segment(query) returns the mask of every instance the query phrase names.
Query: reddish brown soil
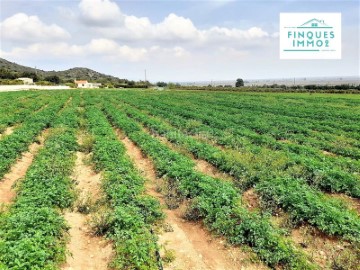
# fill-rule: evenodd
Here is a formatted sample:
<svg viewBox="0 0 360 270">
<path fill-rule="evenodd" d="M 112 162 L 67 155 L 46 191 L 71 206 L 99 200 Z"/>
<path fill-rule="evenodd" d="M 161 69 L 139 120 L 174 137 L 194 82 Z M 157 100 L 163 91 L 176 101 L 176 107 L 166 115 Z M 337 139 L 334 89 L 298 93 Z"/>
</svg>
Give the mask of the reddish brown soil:
<svg viewBox="0 0 360 270">
<path fill-rule="evenodd" d="M 215 178 L 219 178 L 225 180 L 230 181 L 234 180 L 229 175 L 220 171 L 214 166 L 208 162 L 204 160 L 197 159 L 193 159 L 196 165 L 195 166 L 195 170 L 212 177 Z"/>
<path fill-rule="evenodd" d="M 328 194 L 330 197 L 338 199 L 343 201 L 349 208 L 355 210 L 360 216 L 360 199 L 356 198 L 353 198 L 348 196 L 344 194 Z"/>
<path fill-rule="evenodd" d="M 71 253 L 67 256 L 66 263 L 62 268 L 64 270 L 103 270 L 108 269 L 108 265 L 113 255 L 112 244 L 108 241 L 101 237 L 96 237 L 91 235 L 89 227 L 87 223 L 92 216 L 68 210 L 64 216 L 70 228 L 69 232 L 70 240 L 67 246 L 67 250 Z M 77 157 L 72 178 L 77 182 L 77 188 L 79 191 L 79 199 L 83 196 L 90 196 L 94 201 L 100 197 L 100 194 L 101 175 L 94 172 L 90 166 L 83 164 L 86 157 L 85 153 L 77 152 Z"/>
<path fill-rule="evenodd" d="M 336 154 L 325 150 L 323 150 L 322 153 L 327 156 L 336 156 Z"/>
<path fill-rule="evenodd" d="M 95 173 L 92 168 L 84 163 L 87 157 L 87 155 L 81 152 L 77 152 L 76 157 L 75 168 L 72 177 L 77 183 L 77 188 L 80 192 L 80 194 L 91 194 L 92 198 L 96 200 L 100 197 L 101 189 L 101 173 Z"/>
<path fill-rule="evenodd" d="M 294 243 L 297 248 L 303 252 L 317 264 L 322 269 L 332 269 L 331 264 L 334 258 L 350 245 L 349 243 L 339 238 L 333 236 L 329 236 L 315 228 L 307 224 L 306 224 L 294 229 L 288 229 L 290 232 L 288 238 Z M 275 216 L 272 216 L 270 220 L 277 227 L 283 227 L 285 223 L 285 228 L 289 228 L 286 225 L 289 218 L 288 214 L 281 212 Z"/>
<path fill-rule="evenodd" d="M 64 270 L 103 270 L 108 269 L 108 265 L 112 257 L 112 245 L 105 239 L 98 237 L 91 236 L 86 223 L 87 219 L 83 214 L 72 212 L 66 212 L 64 216 L 66 220 L 71 227 L 69 231 L 70 237 L 70 241 L 67 246 L 67 250 L 71 253 L 67 256 L 66 263 L 62 268 Z"/>
<path fill-rule="evenodd" d="M 259 198 L 257 194 L 256 194 L 254 189 L 252 188 L 243 193 L 241 197 L 243 202 L 243 205 L 249 209 L 250 211 L 259 208 Z"/>
<path fill-rule="evenodd" d="M 254 263 L 250 262 L 250 255 L 240 250 L 240 248 L 229 247 L 225 247 L 225 241 L 219 238 L 215 238 L 199 223 L 186 222 L 182 217 L 183 212 L 179 209 L 172 210 L 164 209 L 166 216 L 164 223 L 167 227 L 171 227 L 170 232 L 165 232 L 159 236 L 159 242 L 163 247 L 161 253 L 163 257 L 165 249 L 175 251 L 175 260 L 169 264 L 165 265 L 163 269 L 170 270 L 181 269 L 185 270 L 192 269 L 196 270 L 215 269 L 221 270 L 244 269 L 268 269 L 259 263 Z M 146 186 L 147 194 L 157 198 L 165 208 L 164 196 L 156 191 L 159 184 L 163 181 L 157 177 L 154 166 L 150 159 L 144 157 L 140 149 L 134 143 L 124 136 L 118 131 L 119 138 L 125 145 L 128 154 L 134 162 L 137 167 L 148 181 Z"/>
<path fill-rule="evenodd" d="M 3 136 L 7 136 L 12 134 L 13 133 L 15 128 L 17 127 L 13 126 L 10 126 L 12 127 L 7 127 L 3 133 L 2 134 Z"/>
<path fill-rule="evenodd" d="M 328 236 L 314 228 L 310 226 L 306 225 L 296 229 L 292 230 L 290 237 L 296 245 L 306 253 L 309 257 L 313 259 L 315 263 L 321 267 L 321 269 L 331 269 L 331 263 L 334 257 L 345 248 L 350 244 L 337 238 Z"/>
<path fill-rule="evenodd" d="M 281 140 L 277 140 L 280 142 L 289 144 L 292 143 L 290 140 L 284 139 L 279 139 Z"/>
<path fill-rule="evenodd" d="M 210 139 L 206 134 L 197 134 L 195 135 L 189 135 L 193 138 L 197 140 L 199 140 L 205 143 L 207 143 L 215 147 L 216 147 L 221 150 L 225 150 L 229 149 L 225 146 L 220 144 L 215 140 Z"/>
<path fill-rule="evenodd" d="M 196 170 L 204 174 L 214 178 L 217 178 L 228 181 L 233 181 L 233 178 L 229 175 L 220 171 L 214 166 L 210 163 L 204 160 L 200 159 L 196 159 L 192 154 L 188 152 L 184 149 L 179 146 L 177 146 L 172 143 L 165 138 L 166 137 L 152 135 L 154 136 L 169 147 L 170 148 L 176 151 L 186 155 L 190 158 L 195 162 L 195 170 Z M 150 132 L 149 130 L 145 129 L 146 132 Z"/>
<path fill-rule="evenodd" d="M 16 191 L 13 187 L 16 183 L 18 181 L 25 176 L 28 169 L 32 163 L 35 155 L 43 145 L 48 130 L 45 130 L 39 138 L 40 144 L 36 143 L 32 143 L 29 147 L 27 152 L 23 153 L 20 159 L 17 160 L 15 164 L 11 167 L 10 171 L 6 174 L 0 182 L 0 203 L 9 204 L 14 199 L 16 195 Z"/>
<path fill-rule="evenodd" d="M 66 108 L 71 101 L 73 97 L 71 95 L 71 98 L 70 96 L 64 104 L 62 108 L 60 109 L 59 114 Z"/>
</svg>

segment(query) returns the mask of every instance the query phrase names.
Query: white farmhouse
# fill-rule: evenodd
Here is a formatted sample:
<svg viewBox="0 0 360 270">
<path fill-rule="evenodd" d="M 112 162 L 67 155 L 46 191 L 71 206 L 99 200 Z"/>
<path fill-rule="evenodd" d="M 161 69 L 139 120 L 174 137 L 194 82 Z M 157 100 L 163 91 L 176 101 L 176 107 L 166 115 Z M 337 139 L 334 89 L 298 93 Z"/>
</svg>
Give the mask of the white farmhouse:
<svg viewBox="0 0 360 270">
<path fill-rule="evenodd" d="M 22 83 L 25 85 L 33 85 L 34 83 L 32 78 L 28 78 L 24 77 L 23 78 L 19 78 L 16 80 L 20 80 L 24 82 Z"/>
<path fill-rule="evenodd" d="M 76 84 L 77 88 L 99 88 L 101 85 L 101 83 L 91 83 L 86 80 L 75 80 L 74 83 Z"/>
<path fill-rule="evenodd" d="M 89 85 L 88 81 L 86 80 L 75 80 L 74 83 L 76 84 L 77 88 L 90 88 Z"/>
</svg>

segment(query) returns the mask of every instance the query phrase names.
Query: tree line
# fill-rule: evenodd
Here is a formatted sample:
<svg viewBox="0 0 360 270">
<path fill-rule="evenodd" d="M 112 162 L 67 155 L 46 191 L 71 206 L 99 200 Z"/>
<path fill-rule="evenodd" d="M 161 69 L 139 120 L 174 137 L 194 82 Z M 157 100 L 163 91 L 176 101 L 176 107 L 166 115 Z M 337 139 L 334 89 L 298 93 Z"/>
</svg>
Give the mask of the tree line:
<svg viewBox="0 0 360 270">
<path fill-rule="evenodd" d="M 40 73 L 29 71 L 22 71 L 24 72 L 15 71 L 4 68 L 0 68 L 0 84 L 9 84 L 7 85 L 23 83 L 16 79 L 24 77 L 28 78 L 32 78 L 34 82 L 38 85 L 55 85 L 62 84 L 67 85 L 71 87 L 76 87 L 74 80 L 75 78 L 72 78 L 68 75 L 64 78 L 54 74 L 45 75 Z M 103 87 L 114 88 L 148 88 L 152 84 L 148 81 L 135 81 L 131 80 L 107 77 L 104 77 L 93 79 L 90 82 L 101 83 Z M 81 80 L 87 78 L 77 78 L 75 79 Z"/>
</svg>

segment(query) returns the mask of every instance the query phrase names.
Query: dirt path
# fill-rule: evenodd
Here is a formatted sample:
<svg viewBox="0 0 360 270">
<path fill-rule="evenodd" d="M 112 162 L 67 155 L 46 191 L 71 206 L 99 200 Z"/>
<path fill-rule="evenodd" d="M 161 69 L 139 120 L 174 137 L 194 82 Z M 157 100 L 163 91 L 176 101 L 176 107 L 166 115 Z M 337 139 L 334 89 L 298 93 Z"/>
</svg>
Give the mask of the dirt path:
<svg viewBox="0 0 360 270">
<path fill-rule="evenodd" d="M 251 263 L 249 259 L 250 255 L 240 250 L 240 248 L 229 247 L 225 247 L 225 241 L 221 239 L 212 237 L 199 223 L 186 222 L 182 217 L 182 211 L 178 209 L 173 210 L 163 209 L 167 216 L 165 220 L 166 227 L 170 228 L 169 232 L 165 232 L 159 236 L 159 241 L 160 245 L 164 245 L 167 250 L 174 250 L 176 258 L 172 263 L 163 266 L 165 270 L 204 270 L 217 269 L 215 270 L 250 269 L 268 269 L 260 264 Z M 148 181 L 146 187 L 148 194 L 158 199 L 163 206 L 165 206 L 164 197 L 156 191 L 157 183 L 161 181 L 157 178 L 154 166 L 150 159 L 144 157 L 140 149 L 130 140 L 118 131 L 118 137 L 125 145 L 128 154 L 134 162 L 137 167 Z M 164 253 L 162 248 L 162 254 Z"/>
<path fill-rule="evenodd" d="M 315 263 L 321 267 L 321 269 L 330 269 L 329 264 L 346 248 L 351 244 L 338 238 L 333 236 L 329 236 L 312 227 L 308 225 L 304 225 L 300 227 L 292 230 L 289 237 L 295 244 L 295 245 L 311 258 L 313 259 Z"/>
<path fill-rule="evenodd" d="M 65 110 L 68 106 L 69 105 L 73 98 L 71 95 L 65 102 L 59 112 L 59 114 Z"/>
<path fill-rule="evenodd" d="M 11 167 L 10 172 L 7 173 L 0 182 L 0 203 L 8 204 L 12 202 L 16 195 L 16 191 L 13 188 L 17 181 L 25 176 L 28 169 L 32 163 L 35 155 L 43 145 L 48 130 L 44 130 L 38 138 L 40 143 L 32 143 L 29 147 L 27 152 L 23 153 L 21 158 L 17 160 L 17 162 Z"/>
<path fill-rule="evenodd" d="M 11 127 L 7 127 L 4 132 L 0 134 L 0 140 L 4 137 L 10 135 L 14 132 L 15 126 L 9 126 Z"/>
<path fill-rule="evenodd" d="M 185 149 L 170 142 L 167 138 L 157 135 L 151 133 L 148 129 L 144 128 L 144 131 L 151 134 L 165 144 L 170 148 L 175 151 L 182 153 L 182 154 L 186 155 L 194 161 L 195 165 L 195 170 L 211 177 L 220 179 L 228 181 L 234 181 L 234 179 L 228 174 L 224 173 L 220 171 L 213 165 L 205 160 L 196 158 L 190 153 Z"/>
<path fill-rule="evenodd" d="M 258 195 L 254 189 L 255 188 L 250 188 L 242 194 L 241 198 L 244 206 L 250 211 L 252 211 L 259 208 L 260 206 L 260 200 Z"/>
<path fill-rule="evenodd" d="M 351 209 L 355 211 L 360 215 L 360 199 L 357 198 L 353 198 L 345 194 L 340 194 L 340 193 L 338 194 L 327 194 L 328 197 L 337 199 L 342 201 Z"/>
<path fill-rule="evenodd" d="M 215 178 L 219 178 L 223 180 L 232 181 L 233 181 L 232 177 L 227 174 L 220 171 L 214 166 L 208 162 L 204 160 L 198 159 L 193 159 L 196 165 L 195 166 L 195 170 L 212 177 Z"/>
<path fill-rule="evenodd" d="M 338 257 L 341 253 L 352 244 L 344 240 L 339 237 L 327 235 L 316 228 L 308 224 L 303 224 L 294 228 L 292 224 L 290 229 L 289 224 L 290 217 L 288 213 L 280 212 L 270 217 L 270 220 L 273 225 L 278 228 L 284 228 L 290 232 L 285 237 L 293 243 L 296 248 L 305 254 L 316 264 L 322 269 L 333 269 L 330 266 L 334 259 Z M 349 252 L 347 256 L 351 257 L 356 255 Z M 351 269 L 349 268 L 339 268 L 342 269 Z"/>
<path fill-rule="evenodd" d="M 111 243 L 103 238 L 90 235 L 90 230 L 87 223 L 92 214 L 87 215 L 76 212 L 76 209 L 71 211 L 67 211 L 64 216 L 70 228 L 69 232 L 70 238 L 67 248 L 70 253 L 67 257 L 66 264 L 61 268 L 64 270 L 103 270 L 108 269 L 108 265 L 112 257 L 112 247 Z M 101 175 L 94 172 L 91 167 L 85 164 L 86 154 L 77 151 L 76 157 L 77 156 L 74 170 L 72 178 L 77 182 L 77 188 L 80 192 L 79 199 L 89 195 L 94 201 L 100 197 L 100 193 Z"/>
</svg>

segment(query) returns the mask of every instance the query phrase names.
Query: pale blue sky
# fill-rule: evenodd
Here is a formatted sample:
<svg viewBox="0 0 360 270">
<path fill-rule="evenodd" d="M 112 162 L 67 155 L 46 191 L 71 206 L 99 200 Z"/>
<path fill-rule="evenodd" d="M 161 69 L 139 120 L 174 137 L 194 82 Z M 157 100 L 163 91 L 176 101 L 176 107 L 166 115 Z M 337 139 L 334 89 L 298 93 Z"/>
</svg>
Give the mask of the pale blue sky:
<svg viewBox="0 0 360 270">
<path fill-rule="evenodd" d="M 143 78 L 144 69 L 148 70 L 148 78 L 152 81 L 162 80 L 167 81 L 224 80 L 240 77 L 248 79 L 324 76 L 359 76 L 360 65 L 359 32 L 359 1 L 269 1 L 168 1 L 129 1 L 95 0 L 69 1 L 41 0 L 0 0 L 1 57 L 25 65 L 34 66 L 46 70 L 60 70 L 78 66 L 84 66 L 123 78 L 139 80 Z M 342 12 L 342 60 L 279 60 L 279 12 Z"/>
</svg>

